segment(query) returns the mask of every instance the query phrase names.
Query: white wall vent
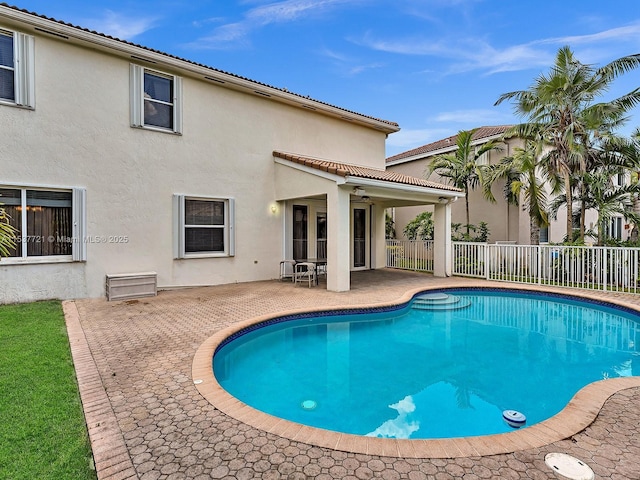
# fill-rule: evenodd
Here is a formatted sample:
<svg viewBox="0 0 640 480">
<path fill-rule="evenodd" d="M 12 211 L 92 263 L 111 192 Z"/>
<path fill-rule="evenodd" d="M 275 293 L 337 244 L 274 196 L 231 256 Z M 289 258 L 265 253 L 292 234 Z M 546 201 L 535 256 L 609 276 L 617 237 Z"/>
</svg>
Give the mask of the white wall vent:
<svg viewBox="0 0 640 480">
<path fill-rule="evenodd" d="M 123 274 L 106 274 L 106 293 L 108 301 L 123 300 L 133 299 L 157 295 L 157 276 L 156 272 L 147 272 L 143 273 Z"/>
</svg>

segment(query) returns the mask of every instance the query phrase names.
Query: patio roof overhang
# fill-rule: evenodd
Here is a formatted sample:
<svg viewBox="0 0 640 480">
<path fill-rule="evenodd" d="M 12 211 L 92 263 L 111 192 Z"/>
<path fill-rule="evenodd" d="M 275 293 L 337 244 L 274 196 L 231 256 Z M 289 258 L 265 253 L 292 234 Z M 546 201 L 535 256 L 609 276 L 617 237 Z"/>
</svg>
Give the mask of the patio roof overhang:
<svg viewBox="0 0 640 480">
<path fill-rule="evenodd" d="M 288 168 L 280 169 L 276 167 L 276 201 L 305 197 L 310 198 L 326 194 L 329 188 L 353 189 L 352 198 L 364 198 L 384 208 L 417 205 L 432 205 L 452 202 L 464 196 L 464 192 L 456 188 L 419 178 L 388 171 L 352 165 L 282 152 L 273 151 L 275 164 Z"/>
</svg>

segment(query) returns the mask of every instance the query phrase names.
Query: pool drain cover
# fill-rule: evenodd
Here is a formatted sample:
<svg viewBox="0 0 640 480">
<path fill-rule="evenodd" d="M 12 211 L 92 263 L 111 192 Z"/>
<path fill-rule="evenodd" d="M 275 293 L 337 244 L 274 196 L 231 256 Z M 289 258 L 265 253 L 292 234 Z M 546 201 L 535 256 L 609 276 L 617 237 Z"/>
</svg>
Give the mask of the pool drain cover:
<svg viewBox="0 0 640 480">
<path fill-rule="evenodd" d="M 574 457 L 563 453 L 550 453 L 545 456 L 545 463 L 558 474 L 564 477 L 574 480 L 593 480 L 595 477 L 593 470 L 586 464 Z"/>
<path fill-rule="evenodd" d="M 306 410 L 312 410 L 316 408 L 317 404 L 317 402 L 313 400 L 304 400 L 301 404 L 302 408 Z"/>
</svg>

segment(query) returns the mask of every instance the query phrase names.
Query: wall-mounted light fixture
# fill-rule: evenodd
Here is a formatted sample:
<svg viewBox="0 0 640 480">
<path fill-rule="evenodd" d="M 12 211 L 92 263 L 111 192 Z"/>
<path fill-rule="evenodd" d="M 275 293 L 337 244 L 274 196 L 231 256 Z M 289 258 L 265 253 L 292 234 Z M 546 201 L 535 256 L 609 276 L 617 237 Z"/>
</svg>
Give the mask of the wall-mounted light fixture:
<svg viewBox="0 0 640 480">
<path fill-rule="evenodd" d="M 445 197 L 439 197 L 438 200 L 440 204 L 445 204 L 449 203 L 449 199 Z"/>
<path fill-rule="evenodd" d="M 277 210 L 277 206 L 274 204 L 272 204 L 270 208 L 273 215 L 274 214 L 275 214 Z"/>
</svg>

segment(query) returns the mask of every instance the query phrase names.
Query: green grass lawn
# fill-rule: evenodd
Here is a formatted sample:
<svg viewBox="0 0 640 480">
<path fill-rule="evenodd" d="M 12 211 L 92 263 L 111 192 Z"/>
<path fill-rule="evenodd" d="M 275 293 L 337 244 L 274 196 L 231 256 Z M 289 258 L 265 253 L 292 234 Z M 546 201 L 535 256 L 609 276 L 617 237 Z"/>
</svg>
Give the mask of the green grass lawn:
<svg viewBox="0 0 640 480">
<path fill-rule="evenodd" d="M 0 479 L 56 480 L 67 479 L 74 480 L 95 479 L 96 475 L 91 466 L 91 453 L 60 302 L 49 301 L 26 304 L 0 306 Z"/>
</svg>

